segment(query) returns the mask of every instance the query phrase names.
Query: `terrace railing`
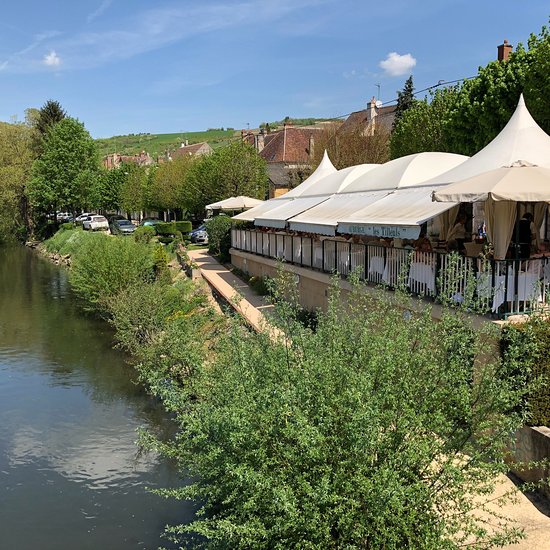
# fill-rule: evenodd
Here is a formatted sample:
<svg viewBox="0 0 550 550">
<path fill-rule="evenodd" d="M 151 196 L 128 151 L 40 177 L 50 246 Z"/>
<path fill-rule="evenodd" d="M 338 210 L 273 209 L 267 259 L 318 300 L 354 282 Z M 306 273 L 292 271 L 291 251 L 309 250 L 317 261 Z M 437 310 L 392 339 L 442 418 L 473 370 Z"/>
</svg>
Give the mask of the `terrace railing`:
<svg viewBox="0 0 550 550">
<path fill-rule="evenodd" d="M 529 313 L 550 301 L 550 257 L 526 260 L 490 260 L 460 256 L 451 260 L 450 254 L 436 252 L 422 252 L 399 248 L 390 248 L 374 243 L 365 244 L 330 238 L 320 240 L 278 232 L 274 233 L 232 228 L 232 248 L 261 256 L 281 260 L 287 263 L 347 278 L 353 271 L 357 272 L 361 280 L 374 285 L 384 285 L 390 289 L 403 285 L 416 295 L 437 299 L 446 296 L 457 302 L 463 301 L 470 290 L 468 286 L 473 281 L 473 294 L 492 316 L 502 318 L 515 314 Z"/>
</svg>

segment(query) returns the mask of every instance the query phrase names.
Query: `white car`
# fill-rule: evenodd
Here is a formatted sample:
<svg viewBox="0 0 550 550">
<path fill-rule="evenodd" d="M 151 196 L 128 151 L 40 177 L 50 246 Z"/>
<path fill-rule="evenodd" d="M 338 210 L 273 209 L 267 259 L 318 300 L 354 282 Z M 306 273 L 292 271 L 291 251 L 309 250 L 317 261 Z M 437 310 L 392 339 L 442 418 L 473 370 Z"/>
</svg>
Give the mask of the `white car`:
<svg viewBox="0 0 550 550">
<path fill-rule="evenodd" d="M 76 223 L 82 223 L 88 218 L 94 215 L 93 213 L 82 213 L 82 214 L 76 217 L 75 220 Z"/>
<path fill-rule="evenodd" d="M 108 221 L 104 216 L 98 215 L 92 215 L 83 221 L 83 229 L 88 230 L 109 230 L 109 225 Z"/>
</svg>

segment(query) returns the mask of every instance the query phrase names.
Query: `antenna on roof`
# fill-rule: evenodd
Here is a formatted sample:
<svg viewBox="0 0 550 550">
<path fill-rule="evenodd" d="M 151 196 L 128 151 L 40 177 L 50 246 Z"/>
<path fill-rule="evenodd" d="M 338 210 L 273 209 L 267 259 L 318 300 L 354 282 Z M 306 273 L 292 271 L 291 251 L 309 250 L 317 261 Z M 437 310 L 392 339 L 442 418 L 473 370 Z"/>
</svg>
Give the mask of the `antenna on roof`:
<svg viewBox="0 0 550 550">
<path fill-rule="evenodd" d="M 378 92 L 378 101 L 380 101 L 380 92 L 381 84 L 375 84 L 376 88 L 377 86 Z"/>
</svg>

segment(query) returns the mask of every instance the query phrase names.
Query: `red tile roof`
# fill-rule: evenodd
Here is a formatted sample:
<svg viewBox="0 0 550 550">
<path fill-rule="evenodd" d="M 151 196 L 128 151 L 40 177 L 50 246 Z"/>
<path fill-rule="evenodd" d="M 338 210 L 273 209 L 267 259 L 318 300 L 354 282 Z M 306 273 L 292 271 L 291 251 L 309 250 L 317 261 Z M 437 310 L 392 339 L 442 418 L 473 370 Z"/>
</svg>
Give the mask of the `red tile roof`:
<svg viewBox="0 0 550 550">
<path fill-rule="evenodd" d="M 271 133 L 265 136 L 264 146 L 263 150 L 259 153 L 267 162 L 287 162 L 308 163 L 310 159 L 310 137 L 316 138 L 321 135 L 322 129 L 316 128 L 303 128 L 287 127 L 282 130 Z"/>
</svg>

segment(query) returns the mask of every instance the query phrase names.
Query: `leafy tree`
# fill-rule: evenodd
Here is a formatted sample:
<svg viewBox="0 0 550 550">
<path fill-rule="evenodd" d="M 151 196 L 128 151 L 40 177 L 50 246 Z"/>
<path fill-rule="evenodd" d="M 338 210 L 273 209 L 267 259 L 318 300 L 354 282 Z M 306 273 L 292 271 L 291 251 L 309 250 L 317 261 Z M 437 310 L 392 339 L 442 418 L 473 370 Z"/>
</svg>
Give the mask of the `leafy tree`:
<svg viewBox="0 0 550 550">
<path fill-rule="evenodd" d="M 479 521 L 477 515 L 492 498 L 496 477 L 507 469 L 502 456 L 513 431 L 523 422 L 521 414 L 510 412 L 525 394 L 524 378 L 496 378 L 500 360 L 489 357 L 486 343 L 493 326 L 481 330 L 471 324 L 466 310 L 445 311 L 440 323 L 433 322 L 429 308 L 410 315 L 411 308 L 419 308 L 405 297 L 389 299 L 356 290 L 344 301 L 334 285 L 327 313 L 319 312 L 315 331 L 298 322 L 299 310 L 292 301 L 294 283 L 290 277 L 278 291 L 273 319 L 280 331 L 278 337 L 267 327 L 259 335 L 236 325 L 219 344 L 207 365 L 200 368 L 187 389 L 194 399 L 185 402 L 181 392 L 165 382 L 155 386 L 176 413 L 182 430 L 173 444 L 160 445 L 194 481 L 190 486 L 164 491 L 165 495 L 197 499 L 202 510 L 195 522 L 166 529 L 173 541 L 205 548 L 421 548 L 426 549 L 457 548 L 466 543 L 486 548 L 514 540 L 519 533 L 492 520 L 495 508 Z"/>
<path fill-rule="evenodd" d="M 151 195 L 151 204 L 161 210 L 174 210 L 179 209 L 184 201 L 184 190 L 187 175 L 191 167 L 197 160 L 191 156 L 180 156 L 171 161 L 159 165 L 152 176 Z"/>
<path fill-rule="evenodd" d="M 82 123 L 75 119 L 65 118 L 52 127 L 45 139 L 41 156 L 33 163 L 32 176 L 28 191 L 31 202 L 34 207 L 45 212 L 55 212 L 61 209 L 77 212 L 89 202 L 89 196 L 95 175 L 100 167 L 95 143 Z"/>
<path fill-rule="evenodd" d="M 121 192 L 126 179 L 126 175 L 123 167 L 119 167 L 110 170 L 102 169 L 95 180 L 95 184 L 91 192 L 90 201 L 92 208 L 103 210 L 119 210 L 121 202 Z"/>
<path fill-rule="evenodd" d="M 148 186 L 149 182 L 147 168 L 131 163 L 121 165 L 120 169 L 125 177 L 120 192 L 120 207 L 127 212 L 139 212 L 145 209 L 147 205 L 148 191 Z"/>
<path fill-rule="evenodd" d="M 432 94 L 431 101 L 426 98 L 415 102 L 412 107 L 403 113 L 397 125 L 391 134 L 390 143 L 391 158 L 393 159 L 410 154 L 429 151 L 451 152 L 452 148 L 448 141 L 446 129 L 451 111 L 456 103 L 458 94 L 456 86 L 439 90 Z"/>
<path fill-rule="evenodd" d="M 239 141 L 217 149 L 210 155 L 202 157 L 189 168 L 183 188 L 182 206 L 196 215 L 202 214 L 206 205 L 233 196 L 243 195 L 263 199 L 266 195 L 268 179 L 265 161 L 259 155 L 252 146 Z"/>
<path fill-rule="evenodd" d="M 16 124 L 0 123 L 0 242 L 11 239 L 16 236 L 24 237 L 24 229 L 28 222 L 28 215 L 27 200 L 25 192 L 25 187 L 30 175 L 33 157 L 32 148 L 32 131 L 26 124 Z"/>
<path fill-rule="evenodd" d="M 413 78 L 411 74 L 405 83 L 403 90 L 397 92 L 397 103 L 394 115 L 393 130 L 396 127 L 404 113 L 413 106 L 415 102 L 414 95 L 414 91 Z"/>
</svg>

